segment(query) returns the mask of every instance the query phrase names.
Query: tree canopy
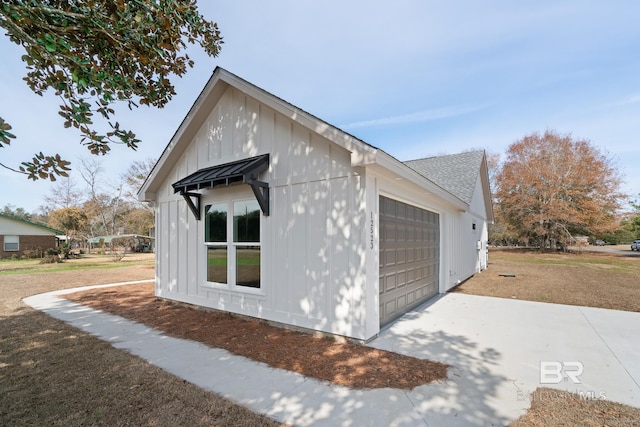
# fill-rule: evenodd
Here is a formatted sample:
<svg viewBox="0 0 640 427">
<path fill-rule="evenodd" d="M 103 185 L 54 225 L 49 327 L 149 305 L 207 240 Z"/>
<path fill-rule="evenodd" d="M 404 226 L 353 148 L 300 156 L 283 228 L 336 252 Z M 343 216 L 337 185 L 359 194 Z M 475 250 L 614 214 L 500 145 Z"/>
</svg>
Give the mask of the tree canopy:
<svg viewBox="0 0 640 427">
<path fill-rule="evenodd" d="M 82 144 L 93 154 L 106 154 L 110 149 L 110 144 L 117 143 L 136 149 L 140 141 L 131 130 L 121 128 L 119 122 L 113 120 L 115 115 L 114 102 L 123 101 L 130 109 L 140 104 L 162 108 L 176 94 L 170 76 L 183 76 L 194 63 L 183 50 L 190 44 L 198 44 L 210 56 L 217 56 L 223 40 L 216 23 L 208 21 L 198 12 L 195 0 L 48 0 L 15 0 L 0 3 L 0 27 L 4 28 L 11 41 L 24 47 L 25 55 L 21 58 L 27 65 L 26 83 L 35 94 L 42 95 L 51 88 L 62 101 L 59 112 L 64 120 L 64 126 L 79 129 Z M 56 154 L 44 154 L 40 151 L 29 161 L 23 162 L 17 169 L 1 163 L 4 167 L 27 174 L 30 179 L 47 178 L 54 180 L 56 176 L 67 176 L 70 163 Z M 0 116 L 0 148 L 8 145 L 15 136 L 9 123 Z M 99 130 L 93 115 L 100 118 L 103 123 Z"/>
<path fill-rule="evenodd" d="M 63 208 L 49 212 L 49 225 L 54 228 L 64 231 L 67 236 L 73 240 L 77 234 L 87 227 L 88 221 L 87 215 L 82 209 L 74 207 Z"/>
<path fill-rule="evenodd" d="M 12 204 L 6 204 L 0 211 L 2 214 L 16 218 L 28 221 L 32 221 L 32 215 L 23 209 L 25 208 L 19 207 L 15 208 Z"/>
<path fill-rule="evenodd" d="M 505 160 L 496 178 L 496 200 L 499 205 L 499 216 L 523 239 L 537 241 L 544 248 L 551 240 L 567 241 L 575 234 L 598 234 L 615 227 L 615 213 L 620 207 L 625 196 L 619 190 L 621 179 L 611 159 L 597 149 L 587 140 L 581 139 L 575 140 L 569 135 L 561 135 L 553 131 L 547 131 L 543 134 L 533 133 L 515 142 L 508 147 Z"/>
</svg>

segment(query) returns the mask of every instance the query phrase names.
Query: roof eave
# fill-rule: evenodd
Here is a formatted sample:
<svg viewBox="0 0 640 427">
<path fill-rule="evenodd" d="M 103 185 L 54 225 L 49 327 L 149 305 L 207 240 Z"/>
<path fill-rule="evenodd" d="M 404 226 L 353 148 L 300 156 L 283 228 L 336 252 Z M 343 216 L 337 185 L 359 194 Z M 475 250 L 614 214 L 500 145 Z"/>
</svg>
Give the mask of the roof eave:
<svg viewBox="0 0 640 427">
<path fill-rule="evenodd" d="M 19 218 L 4 214 L 0 213 L 0 217 L 6 218 L 6 219 L 25 224 L 34 227 L 49 231 L 55 234 L 60 234 L 64 233 L 63 231 L 51 228 L 47 226 Z"/>
<path fill-rule="evenodd" d="M 206 119 L 221 97 L 228 86 L 221 78 L 221 72 L 225 70 L 220 68 L 216 68 L 209 80 L 165 148 L 152 170 L 138 192 L 138 200 L 145 202 L 154 202 L 157 197 L 157 191 L 162 182 L 166 179 L 171 168 L 166 165 L 171 165 L 177 162 L 188 146 L 188 142 L 194 138 L 201 125 Z"/>
<path fill-rule="evenodd" d="M 222 68 L 216 67 L 211 77 L 168 144 L 149 175 L 138 192 L 138 200 L 146 202 L 152 202 L 156 200 L 158 190 L 161 183 L 166 179 L 170 169 L 167 165 L 175 164 L 180 157 L 201 126 L 229 86 L 233 87 L 264 104 L 302 126 L 307 128 L 351 152 L 351 160 L 352 166 L 363 166 L 375 162 L 378 150 L 374 147 L 302 110 L 289 103 Z"/>
<path fill-rule="evenodd" d="M 306 128 L 351 152 L 351 160 L 352 166 L 362 166 L 374 162 L 378 150 L 374 147 L 311 114 L 247 81 L 221 68 L 221 78 L 230 85 L 240 90 L 249 96 L 264 104 L 293 121 Z"/>
<path fill-rule="evenodd" d="M 481 184 L 483 187 L 484 202 L 486 207 L 486 211 L 487 221 L 492 224 L 495 222 L 495 219 L 493 207 L 493 199 L 491 193 L 491 188 L 486 153 L 485 151 L 481 164 L 481 168 L 480 172 Z"/>
<path fill-rule="evenodd" d="M 390 155 L 380 150 L 375 158 L 375 163 L 397 175 L 399 177 L 424 188 L 431 193 L 444 200 L 458 209 L 462 211 L 469 211 L 469 204 L 452 194 Z"/>
</svg>

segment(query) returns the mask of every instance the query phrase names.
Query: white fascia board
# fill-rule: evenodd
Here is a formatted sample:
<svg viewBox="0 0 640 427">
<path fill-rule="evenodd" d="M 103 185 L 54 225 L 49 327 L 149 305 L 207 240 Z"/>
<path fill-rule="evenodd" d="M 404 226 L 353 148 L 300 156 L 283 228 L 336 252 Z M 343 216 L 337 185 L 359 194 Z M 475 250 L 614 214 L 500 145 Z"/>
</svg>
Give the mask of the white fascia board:
<svg viewBox="0 0 640 427">
<path fill-rule="evenodd" d="M 483 192 L 486 209 L 486 215 L 487 221 L 491 224 L 493 224 L 495 220 L 493 208 L 493 202 L 491 193 L 490 182 L 488 171 L 488 166 L 485 152 L 481 165 L 480 175 L 482 188 Z"/>
<path fill-rule="evenodd" d="M 376 157 L 376 163 L 385 169 L 395 174 L 398 178 L 406 180 L 421 187 L 440 198 L 446 201 L 461 211 L 469 211 L 469 205 L 457 197 L 445 190 L 396 159 L 385 152 L 379 150 Z"/>
<path fill-rule="evenodd" d="M 206 119 L 226 89 L 231 86 L 278 112 L 291 120 L 346 149 L 351 152 L 351 158 L 352 166 L 364 166 L 375 162 L 377 149 L 281 99 L 221 68 L 217 68 L 212 76 L 165 149 L 145 182 L 138 193 L 138 200 L 149 202 L 155 201 L 157 188 L 166 177 L 171 167 L 180 157 L 200 127 L 201 123 Z"/>
</svg>

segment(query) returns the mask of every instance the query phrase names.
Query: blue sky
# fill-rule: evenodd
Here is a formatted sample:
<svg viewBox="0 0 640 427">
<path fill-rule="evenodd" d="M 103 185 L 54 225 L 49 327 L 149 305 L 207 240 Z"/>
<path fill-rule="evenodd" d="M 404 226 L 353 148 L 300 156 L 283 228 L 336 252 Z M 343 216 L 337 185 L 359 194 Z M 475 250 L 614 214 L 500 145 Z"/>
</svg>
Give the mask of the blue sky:
<svg viewBox="0 0 640 427">
<path fill-rule="evenodd" d="M 196 49 L 189 50 L 197 66 L 176 82 L 177 96 L 163 111 L 142 107 L 131 113 L 124 108 L 117 120 L 133 129 L 143 141 L 137 152 L 115 146 L 109 156 L 100 158 L 107 179 L 114 183 L 134 160 L 158 158 L 217 64 L 245 79 L 402 160 L 406 160 L 479 148 L 502 154 L 511 143 L 533 132 L 551 129 L 585 139 L 615 159 L 615 164 L 626 180 L 621 190 L 637 197 L 640 188 L 640 1 L 443 1 L 427 0 L 320 2 L 238 0 L 233 2 L 200 0 L 200 9 L 207 18 L 218 22 L 225 41 L 219 58 L 208 58 Z M 0 115 L 13 125 L 18 139 L 0 150 L 0 162 L 15 166 L 40 151 L 58 153 L 75 163 L 91 155 L 80 145 L 78 133 L 62 128 L 62 120 L 57 114 L 58 99 L 51 93 L 39 98 L 21 81 L 25 73 L 21 49 L 2 36 L 0 42 L 3 62 L 0 68 Z M 33 182 L 1 169 L 0 207 L 9 204 L 35 212 L 51 187 L 44 181 Z"/>
</svg>

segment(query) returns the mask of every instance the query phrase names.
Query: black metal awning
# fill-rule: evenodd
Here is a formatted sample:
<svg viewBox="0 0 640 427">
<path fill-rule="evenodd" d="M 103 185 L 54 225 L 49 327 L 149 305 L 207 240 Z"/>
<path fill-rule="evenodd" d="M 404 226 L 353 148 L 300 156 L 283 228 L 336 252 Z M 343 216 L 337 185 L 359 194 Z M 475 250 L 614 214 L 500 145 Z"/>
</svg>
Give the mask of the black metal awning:
<svg viewBox="0 0 640 427">
<path fill-rule="evenodd" d="M 220 186 L 227 186 L 234 183 L 245 183 L 250 185 L 264 215 L 269 216 L 269 190 L 268 183 L 257 180 L 258 175 L 269 168 L 269 153 L 258 156 L 202 169 L 172 184 L 175 193 L 180 193 L 185 199 L 190 208 L 198 220 L 200 219 L 200 194 L 192 191 Z"/>
</svg>

